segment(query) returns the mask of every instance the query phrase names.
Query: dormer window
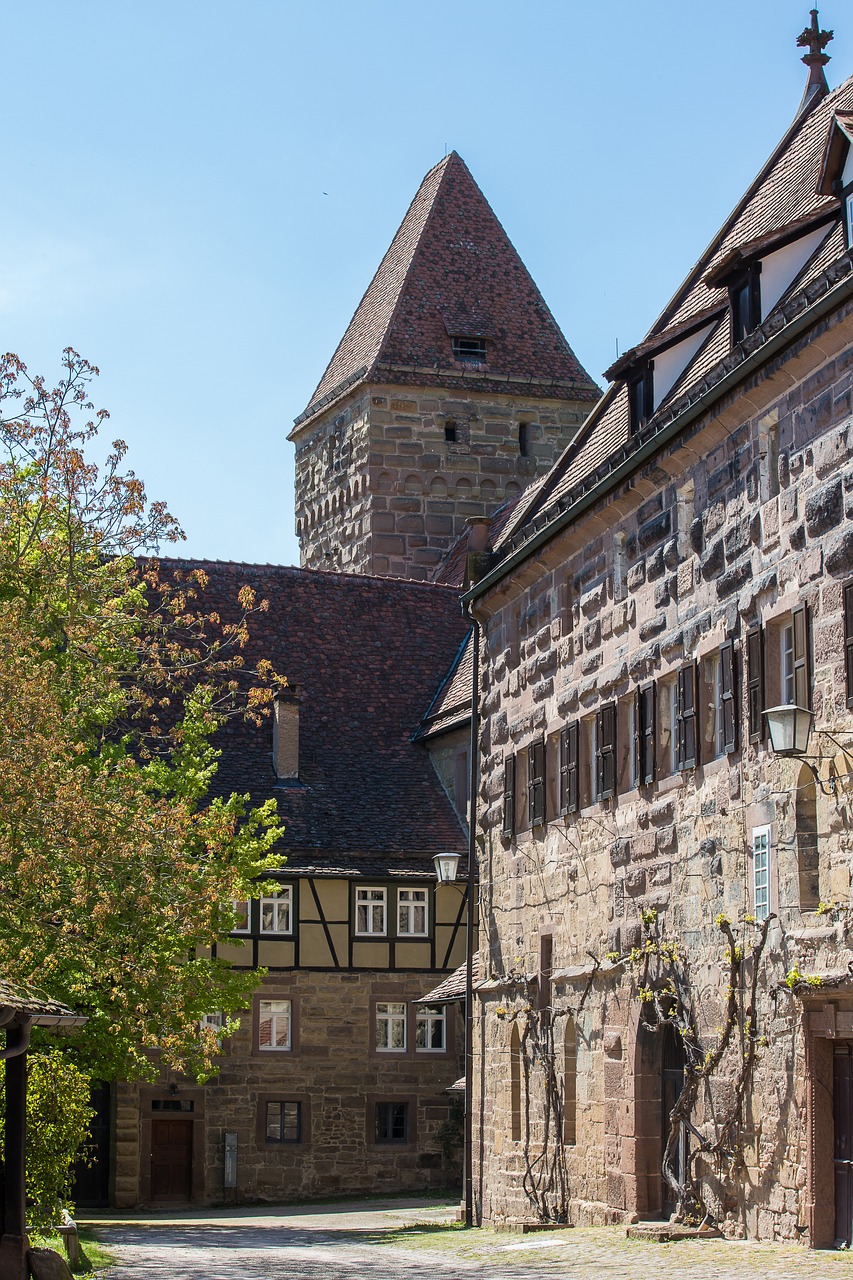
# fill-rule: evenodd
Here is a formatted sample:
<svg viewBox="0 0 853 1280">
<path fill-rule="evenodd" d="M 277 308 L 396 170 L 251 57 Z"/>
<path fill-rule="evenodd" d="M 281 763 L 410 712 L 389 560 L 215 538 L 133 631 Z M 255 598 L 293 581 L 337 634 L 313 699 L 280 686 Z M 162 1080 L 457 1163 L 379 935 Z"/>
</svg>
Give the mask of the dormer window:
<svg viewBox="0 0 853 1280">
<path fill-rule="evenodd" d="M 734 277 L 729 284 L 729 291 L 732 325 L 732 344 L 738 344 L 761 323 L 761 299 L 760 280 L 761 262 L 755 262 Z"/>
<path fill-rule="evenodd" d="M 629 378 L 627 383 L 630 423 L 630 431 L 632 435 L 638 433 L 646 424 L 652 416 L 654 411 L 654 380 L 653 363 L 650 362 Z"/>
<path fill-rule="evenodd" d="M 463 363 L 477 364 L 486 362 L 486 339 L 477 337 L 452 336 L 451 340 L 454 359 Z"/>
</svg>

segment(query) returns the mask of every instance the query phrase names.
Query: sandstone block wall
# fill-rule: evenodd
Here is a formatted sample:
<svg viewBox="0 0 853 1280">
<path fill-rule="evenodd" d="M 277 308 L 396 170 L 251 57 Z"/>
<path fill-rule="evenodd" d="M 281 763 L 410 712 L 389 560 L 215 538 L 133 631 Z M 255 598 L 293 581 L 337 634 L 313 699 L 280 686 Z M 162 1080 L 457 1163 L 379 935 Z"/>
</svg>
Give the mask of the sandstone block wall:
<svg viewBox="0 0 853 1280">
<path fill-rule="evenodd" d="M 292 1052 L 260 1053 L 253 1041 L 251 1012 L 242 1018 L 240 1031 L 226 1042 L 218 1074 L 203 1087 L 169 1074 L 156 1086 L 118 1085 L 116 1121 L 115 1204 L 125 1208 L 147 1200 L 151 1106 L 157 1099 L 185 1099 L 193 1103 L 192 1119 L 198 1131 L 193 1174 L 193 1200 L 202 1204 L 277 1202 L 303 1197 L 445 1187 L 457 1183 L 461 1168 L 461 1148 L 457 1145 L 449 1159 L 444 1155 L 442 1133 L 454 1109 L 446 1090 L 462 1073 L 463 1026 L 456 1005 L 449 1009 L 447 1053 L 416 1053 L 411 1042 L 405 1055 L 377 1053 L 373 1028 L 376 999 L 413 1002 L 436 982 L 431 975 L 331 973 L 301 971 L 267 977 L 257 999 L 290 998 L 295 1003 L 294 1046 Z M 298 1145 L 265 1143 L 262 1124 L 265 1100 L 301 1100 L 304 1138 Z M 374 1140 L 374 1102 L 409 1102 L 410 1141 L 402 1145 L 378 1145 Z M 237 1133 L 237 1192 L 224 1189 L 224 1133 Z"/>
<path fill-rule="evenodd" d="M 813 1139 L 828 1125 L 823 1036 L 853 1035 L 850 996 L 827 985 L 795 998 L 783 984 L 793 966 L 811 974 L 845 973 L 849 962 L 851 828 L 853 719 L 845 703 L 842 587 L 853 575 L 853 321 L 842 314 L 787 352 L 608 497 L 482 602 L 482 783 L 480 803 L 483 969 L 494 976 L 475 1020 L 477 1194 L 484 1218 L 531 1218 L 530 1174 L 545 1141 L 542 1070 L 531 1059 L 519 1129 L 512 1028 L 526 1028 L 535 1014 L 543 938 L 552 938 L 552 1049 L 561 1091 L 576 1069 L 576 1133 L 565 1149 L 570 1217 L 577 1222 L 660 1214 L 661 1046 L 643 1031 L 633 969 L 617 961 L 643 940 L 639 913 L 652 908 L 687 956 L 698 1021 L 709 1043 L 722 1020 L 724 997 L 717 913 L 736 919 L 755 910 L 751 839 L 755 827 L 771 827 L 770 903 L 779 920 L 771 927 L 760 986 L 760 1017 L 768 1037 L 745 1108 L 743 1168 L 716 1188 L 718 1214 L 732 1233 L 830 1242 L 820 1206 L 832 1203 L 831 1143 Z M 803 601 L 811 616 L 812 698 L 816 729 L 810 747 L 824 776 L 838 774 L 833 795 L 816 788 L 808 768 L 747 740 L 745 633 L 762 623 L 766 640 L 767 704 L 780 700 L 779 629 Z M 703 667 L 729 638 L 735 640 L 741 732 L 736 752 L 719 755 L 706 708 L 700 717 L 701 763 L 686 772 L 672 766 L 664 696 L 679 667 L 694 659 Z M 630 775 L 630 714 L 635 689 L 652 679 L 658 690 L 658 774 L 654 785 L 639 788 Z M 588 768 L 595 712 L 616 701 L 618 795 L 596 803 Z M 559 817 L 556 772 L 559 729 L 577 719 L 588 755 L 579 813 Z M 526 747 L 544 737 L 547 749 L 546 823 L 532 831 L 526 812 Z M 710 1128 L 730 1090 L 739 1057 L 734 1050 L 700 1101 L 699 1128 Z M 510 841 L 502 836 L 504 763 L 509 752 L 518 752 L 518 834 Z M 812 805 L 818 865 L 804 867 L 803 801 Z M 711 693 L 699 683 L 703 709 Z M 818 901 L 838 905 L 818 913 Z"/>
<path fill-rule="evenodd" d="M 296 442 L 296 514 L 302 567 L 351 571 L 428 580 L 463 530 L 468 516 L 490 514 L 546 471 L 578 429 L 589 411 L 589 403 L 452 393 L 436 388 L 401 388 L 372 386 L 303 427 Z"/>
</svg>

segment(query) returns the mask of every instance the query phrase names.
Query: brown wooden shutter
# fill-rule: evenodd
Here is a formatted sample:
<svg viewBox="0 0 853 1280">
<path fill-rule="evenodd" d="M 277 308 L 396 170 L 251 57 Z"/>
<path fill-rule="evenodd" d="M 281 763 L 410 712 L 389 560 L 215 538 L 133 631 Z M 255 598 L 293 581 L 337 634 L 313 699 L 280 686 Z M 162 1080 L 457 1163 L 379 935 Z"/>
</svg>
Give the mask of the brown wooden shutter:
<svg viewBox="0 0 853 1280">
<path fill-rule="evenodd" d="M 803 605 L 792 613 L 793 632 L 794 700 L 796 705 L 805 709 L 811 709 L 811 687 L 809 667 L 809 623 L 807 606 Z"/>
<path fill-rule="evenodd" d="M 608 704 L 599 709 L 597 716 L 597 799 L 604 799 L 614 796 L 615 790 L 616 704 Z"/>
<path fill-rule="evenodd" d="M 853 582 L 845 585 L 843 594 L 844 604 L 845 663 L 846 687 L 846 704 L 848 708 L 853 708 Z"/>
<path fill-rule="evenodd" d="M 516 764 L 514 755 L 510 755 L 505 758 L 504 765 L 503 825 L 503 836 L 511 840 L 515 832 L 515 792 Z"/>
<path fill-rule="evenodd" d="M 696 767 L 698 760 L 698 739 L 696 731 L 697 679 L 697 671 L 695 663 L 679 669 L 677 681 L 677 760 L 679 769 L 685 770 Z"/>
<path fill-rule="evenodd" d="M 641 785 L 643 781 L 642 773 L 643 767 L 643 702 L 641 690 L 637 687 L 634 697 L 633 742 L 629 745 L 633 755 L 633 775 L 637 785 Z"/>
<path fill-rule="evenodd" d="M 746 638 L 747 654 L 747 690 L 749 739 L 753 744 L 763 741 L 765 731 L 764 714 L 765 706 L 764 681 L 764 630 L 759 626 L 749 631 Z"/>
<path fill-rule="evenodd" d="M 726 755 L 737 751 L 738 737 L 738 706 L 736 684 L 736 666 L 734 642 L 730 641 L 721 647 L 719 656 L 721 685 L 721 709 L 723 725 L 723 748 Z"/>
<path fill-rule="evenodd" d="M 545 818 L 545 745 L 544 740 L 540 740 L 528 746 L 528 812 L 531 826 L 543 825 Z"/>
<path fill-rule="evenodd" d="M 564 728 L 561 733 L 560 790 L 560 815 L 576 812 L 579 806 L 579 789 L 578 785 L 579 769 L 579 726 L 577 721 Z"/>
</svg>

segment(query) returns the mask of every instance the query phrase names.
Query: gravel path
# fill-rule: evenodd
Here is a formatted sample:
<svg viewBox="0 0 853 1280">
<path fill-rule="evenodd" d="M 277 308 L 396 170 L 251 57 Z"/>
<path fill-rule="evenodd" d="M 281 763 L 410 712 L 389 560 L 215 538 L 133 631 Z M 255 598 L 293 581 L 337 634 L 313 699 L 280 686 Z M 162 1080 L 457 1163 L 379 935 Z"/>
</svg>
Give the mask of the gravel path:
<svg viewBox="0 0 853 1280">
<path fill-rule="evenodd" d="M 578 1229 L 523 1237 L 490 1231 L 436 1232 L 436 1225 L 452 1220 L 454 1206 L 396 1200 L 271 1210 L 228 1210 L 134 1218 L 103 1218 L 92 1224 L 100 1238 L 118 1254 L 119 1263 L 105 1274 L 107 1280 L 290 1280 L 398 1280 L 402 1275 L 424 1273 L 431 1280 L 612 1280 L 792 1280 L 853 1280 L 853 1253 L 817 1252 L 798 1247 L 712 1241 L 662 1245 L 627 1240 L 621 1228 Z M 402 1240 L 387 1237 L 406 1229 Z"/>
</svg>

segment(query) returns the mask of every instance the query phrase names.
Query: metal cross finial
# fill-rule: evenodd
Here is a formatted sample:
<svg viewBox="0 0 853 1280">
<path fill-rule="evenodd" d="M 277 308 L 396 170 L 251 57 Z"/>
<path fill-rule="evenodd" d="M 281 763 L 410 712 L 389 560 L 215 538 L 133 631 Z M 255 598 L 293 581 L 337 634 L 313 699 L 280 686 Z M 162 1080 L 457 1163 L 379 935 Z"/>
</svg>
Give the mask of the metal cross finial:
<svg viewBox="0 0 853 1280">
<path fill-rule="evenodd" d="M 798 114 L 815 99 L 824 97 L 829 91 L 824 69 L 831 57 L 824 52 L 827 45 L 833 38 L 833 31 L 820 30 L 817 9 L 811 9 L 811 23 L 798 38 L 797 45 L 808 50 L 801 59 L 809 68 L 809 77 Z"/>
</svg>

